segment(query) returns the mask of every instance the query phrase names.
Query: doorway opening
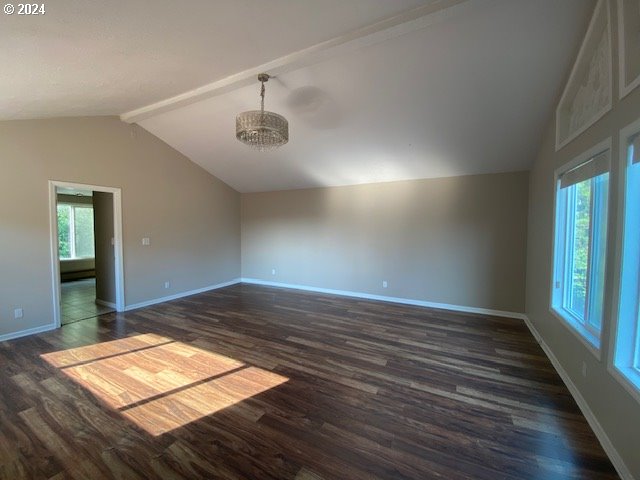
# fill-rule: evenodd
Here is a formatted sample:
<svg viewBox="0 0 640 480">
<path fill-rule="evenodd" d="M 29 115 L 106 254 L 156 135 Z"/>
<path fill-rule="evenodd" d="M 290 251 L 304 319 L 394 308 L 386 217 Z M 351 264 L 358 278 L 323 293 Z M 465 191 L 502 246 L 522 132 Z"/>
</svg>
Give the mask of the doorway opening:
<svg viewBox="0 0 640 480">
<path fill-rule="evenodd" d="M 124 311 L 122 256 L 121 199 L 120 190 L 115 188 L 50 181 L 52 271 L 54 295 L 54 320 L 57 327 L 115 311 Z"/>
</svg>

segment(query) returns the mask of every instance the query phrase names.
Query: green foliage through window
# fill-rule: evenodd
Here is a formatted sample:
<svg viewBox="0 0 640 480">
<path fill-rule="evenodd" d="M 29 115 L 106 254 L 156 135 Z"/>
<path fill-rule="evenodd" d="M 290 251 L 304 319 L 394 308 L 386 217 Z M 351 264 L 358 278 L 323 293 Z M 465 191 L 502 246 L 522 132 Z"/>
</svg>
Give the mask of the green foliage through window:
<svg viewBox="0 0 640 480">
<path fill-rule="evenodd" d="M 573 235 L 572 263 L 571 274 L 571 292 L 570 307 L 580 318 L 585 318 L 586 310 L 586 296 L 588 260 L 590 243 L 591 206 L 592 178 L 571 187 L 574 198 L 575 211 Z"/>
<path fill-rule="evenodd" d="M 58 220 L 58 233 L 59 255 L 61 259 L 66 259 L 71 258 L 70 237 L 70 224 L 71 206 L 58 204 L 57 208 Z"/>
<path fill-rule="evenodd" d="M 603 313 L 609 179 L 609 153 L 605 152 L 597 155 L 561 175 L 558 182 L 556 201 L 556 215 L 554 251 L 554 277 L 551 302 L 553 311 L 575 328 L 592 346 L 599 348 Z"/>
<path fill-rule="evenodd" d="M 58 235 L 59 255 L 61 259 L 88 258 L 94 257 L 95 252 L 93 208 L 90 206 L 85 206 L 65 204 L 59 204 L 57 207 L 58 221 Z"/>
</svg>

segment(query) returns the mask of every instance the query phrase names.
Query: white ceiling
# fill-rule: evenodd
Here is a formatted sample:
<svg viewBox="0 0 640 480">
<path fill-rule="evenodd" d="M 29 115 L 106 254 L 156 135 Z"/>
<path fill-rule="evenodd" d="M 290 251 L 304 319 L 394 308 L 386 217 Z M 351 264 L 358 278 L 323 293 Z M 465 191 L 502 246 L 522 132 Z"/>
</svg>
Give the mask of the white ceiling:
<svg viewBox="0 0 640 480">
<path fill-rule="evenodd" d="M 55 0 L 46 3 L 46 14 L 41 16 L 0 15 L 0 119 L 35 118 L 40 117 L 119 114 L 180 93 L 364 26 L 423 3 L 427 0 L 73 0 Z"/>
<path fill-rule="evenodd" d="M 13 67 L 0 71 L 0 119 L 76 115 L 122 114 L 132 119 L 240 192 L 262 191 L 523 170 L 531 164 L 595 2 L 591 0 L 371 0 L 224 0 L 93 2 L 67 0 L 47 4 L 47 15 L 36 18 L 0 17 L 0 62 Z M 247 73 L 266 63 L 278 64 L 278 60 L 323 42 L 341 38 L 388 17 L 434 5 L 454 13 L 417 25 L 408 16 L 393 34 L 362 43 L 353 35 L 348 48 L 326 49 L 323 57 L 271 69 L 278 76 L 267 84 L 266 108 L 285 115 L 290 123 L 290 143 L 275 152 L 255 152 L 235 140 L 235 114 L 259 107 L 258 82 L 247 86 Z M 169 102 L 163 108 L 149 107 L 141 117 L 130 112 L 208 84 L 243 77 L 244 81 L 231 81 L 214 95 L 195 95 L 186 103 Z"/>
<path fill-rule="evenodd" d="M 254 152 L 234 138 L 234 118 L 238 112 L 258 107 L 258 83 L 142 120 L 140 124 L 239 191 L 250 192 L 524 170 L 529 168 L 536 154 L 543 131 L 553 111 L 553 105 L 584 31 L 593 3 L 582 0 L 484 0 L 443 21 L 384 42 L 336 56 L 314 65 L 285 73 L 267 84 L 266 108 L 285 115 L 290 123 L 290 143 L 275 152 Z"/>
</svg>

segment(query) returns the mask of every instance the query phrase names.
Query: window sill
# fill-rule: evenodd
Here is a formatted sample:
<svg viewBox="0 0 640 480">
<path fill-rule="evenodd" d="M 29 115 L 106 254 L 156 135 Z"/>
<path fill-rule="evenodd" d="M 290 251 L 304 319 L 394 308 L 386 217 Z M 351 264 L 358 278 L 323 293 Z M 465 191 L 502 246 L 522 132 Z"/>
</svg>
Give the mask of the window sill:
<svg viewBox="0 0 640 480">
<path fill-rule="evenodd" d="M 584 344 L 587 348 L 599 361 L 601 360 L 600 343 L 600 339 L 595 336 L 579 323 L 574 320 L 570 315 L 561 310 L 557 310 L 555 307 L 550 307 L 550 311 L 555 317 L 559 319 L 564 326 L 577 338 Z"/>
</svg>

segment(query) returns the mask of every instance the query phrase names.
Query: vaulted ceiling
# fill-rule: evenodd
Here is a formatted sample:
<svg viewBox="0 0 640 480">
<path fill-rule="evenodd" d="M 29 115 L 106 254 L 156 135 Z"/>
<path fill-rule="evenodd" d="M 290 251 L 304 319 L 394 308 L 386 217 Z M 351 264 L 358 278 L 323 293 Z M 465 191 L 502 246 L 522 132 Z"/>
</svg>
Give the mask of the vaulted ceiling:
<svg viewBox="0 0 640 480">
<path fill-rule="evenodd" d="M 522 170 L 530 167 L 594 5 L 592 0 L 390 0 L 224 0 L 92 2 L 66 0 L 48 3 L 46 15 L 28 18 L 3 15 L 0 19 L 0 61 L 6 66 L 0 74 L 0 119 L 85 115 L 122 115 L 122 119 L 142 126 L 239 191 L 248 192 Z M 285 115 L 290 123 L 290 142 L 277 151 L 255 152 L 235 140 L 235 114 L 259 107 L 257 73 L 262 70 L 277 76 L 267 83 L 266 109 Z"/>
</svg>

